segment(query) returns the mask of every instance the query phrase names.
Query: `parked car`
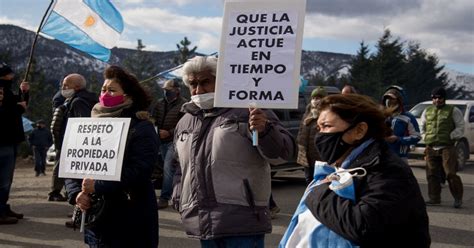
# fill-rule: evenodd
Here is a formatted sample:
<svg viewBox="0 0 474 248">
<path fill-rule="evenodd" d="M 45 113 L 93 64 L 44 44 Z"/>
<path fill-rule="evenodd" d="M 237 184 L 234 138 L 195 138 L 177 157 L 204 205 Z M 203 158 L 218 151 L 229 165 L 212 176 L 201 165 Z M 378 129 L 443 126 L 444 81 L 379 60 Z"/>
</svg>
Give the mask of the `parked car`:
<svg viewBox="0 0 474 248">
<path fill-rule="evenodd" d="M 460 140 L 456 141 L 457 162 L 458 170 L 462 170 L 465 165 L 467 160 L 469 159 L 470 153 L 474 153 L 474 100 L 446 100 L 446 104 L 452 105 L 458 108 L 463 113 L 464 125 L 464 136 Z M 413 107 L 410 111 L 417 119 L 420 126 L 421 124 L 421 115 L 427 107 L 432 105 L 432 101 L 426 101 L 418 104 Z M 425 145 L 423 141 L 420 141 L 416 146 L 412 147 L 411 152 L 415 154 L 424 154 Z"/>
<path fill-rule="evenodd" d="M 306 86 L 305 91 L 299 94 L 299 98 L 298 109 L 275 109 L 273 110 L 280 120 L 285 128 L 296 138 L 299 130 L 299 126 L 306 109 L 306 107 L 311 101 L 311 94 L 314 89 L 319 86 Z M 295 159 L 284 164 L 280 165 L 276 165 L 272 166 L 272 175 L 279 171 L 290 171 L 294 170 L 303 169 L 303 167 L 297 163 Z M 322 86 L 326 91 L 329 95 L 336 94 L 340 94 L 341 91 L 336 87 L 332 86 Z"/>
<path fill-rule="evenodd" d="M 56 160 L 56 154 L 54 144 L 47 150 L 47 152 L 46 161 L 47 165 L 54 165 Z"/>
</svg>

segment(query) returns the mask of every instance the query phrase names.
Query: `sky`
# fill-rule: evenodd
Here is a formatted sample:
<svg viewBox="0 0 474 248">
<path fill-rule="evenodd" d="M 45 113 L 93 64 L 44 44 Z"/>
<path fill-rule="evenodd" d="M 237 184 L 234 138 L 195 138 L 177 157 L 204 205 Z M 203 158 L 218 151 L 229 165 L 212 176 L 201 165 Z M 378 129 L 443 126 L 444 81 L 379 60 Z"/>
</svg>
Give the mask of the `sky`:
<svg viewBox="0 0 474 248">
<path fill-rule="evenodd" d="M 360 42 L 364 41 L 374 51 L 377 40 L 382 36 L 384 29 L 389 28 L 393 36 L 398 37 L 403 41 L 414 41 L 420 43 L 421 47 L 439 58 L 440 64 L 460 72 L 474 74 L 474 1 L 468 0 L 307 0 L 303 45 L 303 50 L 356 54 L 360 47 Z M 124 48 L 135 48 L 140 38 L 148 51 L 167 51 L 176 50 L 176 44 L 186 36 L 200 53 L 210 54 L 218 51 L 223 12 L 224 0 L 111 0 L 122 14 L 125 24 L 125 29 L 117 46 Z M 0 0 L 0 24 L 12 24 L 35 31 L 50 1 L 46 0 Z"/>
</svg>

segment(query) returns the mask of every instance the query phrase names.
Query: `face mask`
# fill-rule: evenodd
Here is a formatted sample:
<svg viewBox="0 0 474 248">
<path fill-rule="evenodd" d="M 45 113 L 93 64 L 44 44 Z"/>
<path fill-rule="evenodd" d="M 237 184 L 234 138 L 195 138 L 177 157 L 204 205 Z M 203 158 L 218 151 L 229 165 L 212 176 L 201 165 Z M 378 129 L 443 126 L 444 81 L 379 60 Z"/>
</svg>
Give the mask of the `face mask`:
<svg viewBox="0 0 474 248">
<path fill-rule="evenodd" d="M 207 110 L 208 109 L 212 109 L 214 106 L 214 92 L 212 92 L 210 93 L 200 94 L 191 96 L 191 101 L 195 104 L 201 109 Z"/>
<path fill-rule="evenodd" d="M 164 90 L 164 94 L 166 98 L 166 99 L 168 102 L 174 100 L 176 98 L 177 94 L 177 93 L 171 90 Z"/>
<path fill-rule="evenodd" d="M 74 94 L 75 93 L 74 89 L 67 89 L 63 90 L 62 88 L 61 93 L 61 95 L 66 98 L 71 98 Z"/>
<path fill-rule="evenodd" d="M 311 101 L 311 105 L 314 109 L 316 107 L 319 101 L 320 100 L 312 99 Z"/>
<path fill-rule="evenodd" d="M 353 127 L 350 127 L 344 131 L 339 132 L 327 133 L 322 133 L 320 132 L 315 135 L 315 147 L 321 158 L 321 159 L 329 164 L 332 164 L 338 159 L 352 146 L 344 141 L 342 138 L 342 136 Z"/>
<path fill-rule="evenodd" d="M 112 96 L 106 93 L 102 93 L 99 98 L 99 101 L 102 106 L 109 107 L 113 107 L 123 103 L 124 101 L 124 95 L 114 96 Z"/>
</svg>

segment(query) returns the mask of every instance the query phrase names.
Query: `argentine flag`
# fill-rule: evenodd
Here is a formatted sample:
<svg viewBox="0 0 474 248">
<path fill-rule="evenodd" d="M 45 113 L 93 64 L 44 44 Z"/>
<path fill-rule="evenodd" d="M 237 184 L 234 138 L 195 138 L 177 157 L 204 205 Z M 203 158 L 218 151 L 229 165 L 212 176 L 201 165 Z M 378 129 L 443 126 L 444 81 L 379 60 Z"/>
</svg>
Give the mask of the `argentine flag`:
<svg viewBox="0 0 474 248">
<path fill-rule="evenodd" d="M 94 57 L 103 61 L 108 61 L 111 53 L 110 49 L 114 47 L 120 36 L 124 27 L 122 17 L 112 3 L 108 0 L 56 0 L 53 8 L 47 21 L 42 28 L 42 33 L 53 37 L 71 46 L 89 54 Z"/>
</svg>

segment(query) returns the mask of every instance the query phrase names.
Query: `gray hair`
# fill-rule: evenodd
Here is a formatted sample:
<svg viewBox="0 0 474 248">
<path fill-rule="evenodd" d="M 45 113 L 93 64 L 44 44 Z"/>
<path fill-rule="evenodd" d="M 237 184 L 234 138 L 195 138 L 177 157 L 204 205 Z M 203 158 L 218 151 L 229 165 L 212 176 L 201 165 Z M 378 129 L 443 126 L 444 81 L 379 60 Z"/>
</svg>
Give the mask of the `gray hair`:
<svg viewBox="0 0 474 248">
<path fill-rule="evenodd" d="M 209 72 L 210 70 L 211 75 L 216 76 L 217 64 L 217 58 L 212 56 L 197 56 L 187 61 L 183 66 L 183 81 L 185 85 L 189 87 L 189 84 L 188 77 L 190 74 L 197 73 L 208 70 Z"/>
<path fill-rule="evenodd" d="M 74 74 L 70 74 L 64 78 L 64 80 L 68 79 L 69 80 L 76 86 L 80 89 L 85 89 L 87 84 L 86 81 L 86 79 L 81 74 L 73 73 Z"/>
</svg>

